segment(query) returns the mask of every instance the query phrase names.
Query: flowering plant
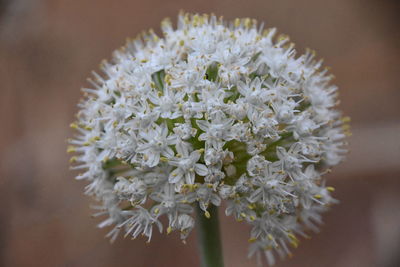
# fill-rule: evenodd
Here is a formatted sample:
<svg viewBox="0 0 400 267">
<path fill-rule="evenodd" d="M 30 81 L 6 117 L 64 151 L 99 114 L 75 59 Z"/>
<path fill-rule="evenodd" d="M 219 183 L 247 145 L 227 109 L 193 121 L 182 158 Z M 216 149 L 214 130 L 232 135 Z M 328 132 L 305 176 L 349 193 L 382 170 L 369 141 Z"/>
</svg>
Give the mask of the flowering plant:
<svg viewBox="0 0 400 267">
<path fill-rule="evenodd" d="M 329 84 L 332 77 L 325 69 L 321 70 L 322 61 L 315 61 L 313 51 L 296 57 L 294 46 L 284 34 L 275 38 L 275 29 L 264 30 L 252 19 L 237 19 L 232 22 L 226 22 L 213 16 L 180 14 L 176 30 L 168 19 L 162 22 L 163 39 L 150 30 L 140 38 L 131 40 L 114 54 L 113 60 L 102 64 L 103 76 L 93 72 L 92 89 L 83 89 L 86 98 L 81 101 L 76 123 L 71 124 L 79 133 L 70 143 L 69 151 L 78 152 L 70 161 L 78 163 L 72 168 L 85 170 L 76 177 L 90 182 L 85 191 L 101 202 L 99 214 L 109 216 L 99 226 L 115 226 L 108 235 L 114 240 L 122 229 L 134 238 L 142 234 L 150 241 L 154 226 L 161 232 L 164 228 L 159 219 L 164 216 L 169 220 L 165 232 L 179 231 L 182 239 L 186 238 L 195 225 L 194 210 L 200 211 L 199 225 L 206 228 L 209 220 L 215 223 L 216 207 L 221 205 L 222 200 L 226 201 L 225 214 L 251 226 L 249 255 L 257 254 L 258 260 L 263 253 L 269 264 L 274 264 L 274 254 L 283 256 L 290 254 L 288 244 L 297 247 L 298 241 L 296 235 L 305 236 L 305 229 L 316 230 L 321 220 L 320 214 L 335 201 L 330 194 L 333 188 L 326 185 L 320 176 L 342 160 L 345 150 L 343 140 L 347 132 L 346 119 L 337 111 L 336 86 Z M 210 252 L 205 248 L 205 262 L 213 260 Z"/>
</svg>

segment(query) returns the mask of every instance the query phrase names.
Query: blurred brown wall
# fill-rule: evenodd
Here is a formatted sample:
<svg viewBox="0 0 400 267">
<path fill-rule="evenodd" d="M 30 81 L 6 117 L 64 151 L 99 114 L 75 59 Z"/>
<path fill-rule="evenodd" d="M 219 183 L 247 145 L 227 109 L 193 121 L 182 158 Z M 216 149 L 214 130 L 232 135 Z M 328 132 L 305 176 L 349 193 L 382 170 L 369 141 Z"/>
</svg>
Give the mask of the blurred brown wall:
<svg viewBox="0 0 400 267">
<path fill-rule="evenodd" d="M 85 79 L 103 58 L 109 58 L 112 51 L 122 45 L 126 37 L 131 37 L 148 28 L 159 30 L 160 20 L 167 16 L 175 18 L 179 10 L 222 15 L 227 19 L 238 17 L 252 17 L 265 22 L 267 27 L 277 27 L 280 32 L 289 34 L 301 53 L 307 47 L 315 49 L 336 76 L 335 82 L 340 88 L 341 109 L 353 119 L 353 136 L 350 140 L 350 152 L 347 162 L 334 169 L 328 181 L 337 188 L 335 196 L 342 202 L 325 215 L 322 233 L 302 242 L 293 259 L 279 262 L 277 266 L 399 266 L 400 236 L 400 164 L 400 111 L 399 64 L 400 60 L 399 3 L 393 0 L 281 1 L 253 0 L 191 1 L 175 0 L 171 1 L 85 0 L 1 0 L 0 5 L 0 201 L 0 266 L 198 266 L 195 233 L 184 246 L 176 236 L 156 235 L 149 246 L 142 240 L 131 241 L 119 239 L 113 246 L 104 237 L 107 231 L 94 227 L 100 220 L 91 218 L 90 199 L 82 195 L 84 183 L 72 180 L 75 174 L 68 169 L 68 157 L 65 153 L 66 141 L 72 134 L 68 126 L 73 119 L 82 86 L 87 86 Z M 222 218 L 226 266 L 255 266 L 255 262 L 246 259 L 248 228 L 235 222 L 230 218 Z"/>
</svg>

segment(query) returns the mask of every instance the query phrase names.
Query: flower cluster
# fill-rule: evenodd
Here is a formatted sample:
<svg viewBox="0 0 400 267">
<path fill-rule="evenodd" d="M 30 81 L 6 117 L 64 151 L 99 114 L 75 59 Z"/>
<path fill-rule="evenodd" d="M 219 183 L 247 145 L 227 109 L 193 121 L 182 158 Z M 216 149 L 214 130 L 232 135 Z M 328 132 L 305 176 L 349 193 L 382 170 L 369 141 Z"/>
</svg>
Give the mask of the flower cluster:
<svg viewBox="0 0 400 267">
<path fill-rule="evenodd" d="M 330 194 L 332 187 L 327 187 L 321 177 L 330 167 L 339 163 L 346 152 L 344 138 L 348 132 L 347 119 L 334 109 L 337 105 L 336 86 L 329 84 L 332 78 L 315 58 L 312 51 L 296 57 L 293 44 L 283 34 L 275 38 L 275 29 L 264 30 L 252 19 L 237 19 L 232 22 L 226 22 L 213 16 L 180 14 L 176 30 L 168 19 L 162 22 L 163 39 L 151 31 L 136 39 L 128 41 L 126 46 L 115 52 L 112 62 L 103 62 L 102 67 L 103 75 L 93 74 L 92 89 L 83 89 L 86 98 L 80 102 L 76 122 L 71 125 L 79 133 L 70 143 L 69 151 L 78 153 L 70 159 L 77 164 L 72 168 L 84 170 L 76 178 L 89 181 L 86 192 L 100 201 L 99 214 L 109 215 L 100 227 L 115 225 L 109 235 L 114 240 L 121 230 L 134 238 L 142 234 L 150 241 L 154 227 L 162 231 L 161 217 L 167 217 L 166 233 L 178 230 L 183 241 L 194 227 L 193 208 L 198 204 L 206 217 L 211 216 L 207 210 L 210 205 L 221 206 L 221 199 L 226 201 L 226 215 L 251 225 L 249 254 L 265 255 L 271 265 L 276 255 L 284 256 L 290 254 L 289 245 L 298 246 L 297 236 L 305 236 L 305 229 L 316 229 L 321 220 L 319 214 L 335 201 Z"/>
</svg>

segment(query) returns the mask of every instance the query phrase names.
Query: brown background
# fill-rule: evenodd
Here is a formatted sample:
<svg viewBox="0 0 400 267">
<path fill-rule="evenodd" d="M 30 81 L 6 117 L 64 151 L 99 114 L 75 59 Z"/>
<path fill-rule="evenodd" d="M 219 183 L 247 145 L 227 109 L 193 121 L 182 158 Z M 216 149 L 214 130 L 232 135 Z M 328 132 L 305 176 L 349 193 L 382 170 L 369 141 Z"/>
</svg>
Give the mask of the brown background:
<svg viewBox="0 0 400 267">
<path fill-rule="evenodd" d="M 68 169 L 68 157 L 65 152 L 66 140 L 73 134 L 68 125 L 73 119 L 82 86 L 88 86 L 85 80 L 92 69 L 97 69 L 101 59 L 110 57 L 112 51 L 123 44 L 126 37 L 133 37 L 142 30 L 152 28 L 158 30 L 161 19 L 167 16 L 175 18 L 179 9 L 195 12 L 214 12 L 228 19 L 239 17 L 253 17 L 290 35 L 300 52 L 308 46 L 318 51 L 337 78 L 335 82 L 340 87 L 341 107 L 352 119 L 353 137 L 349 140 L 351 150 L 347 162 L 335 168 L 329 176 L 329 183 L 337 189 L 334 195 L 342 202 L 325 215 L 321 233 L 301 242 L 292 259 L 279 262 L 277 266 L 384 266 L 400 266 L 400 118 L 399 64 L 400 60 L 399 7 L 396 0 L 277 1 L 265 0 L 227 1 L 149 0 L 145 1 L 123 0 L 0 0 L 0 204 L 0 266 L 199 266 L 194 232 L 184 246 L 175 235 L 156 234 L 149 246 L 142 240 L 133 241 L 120 239 L 112 246 L 104 236 L 108 230 L 94 227 L 101 219 L 91 218 L 90 199 L 82 194 L 84 183 L 73 180 L 75 174 Z M 248 228 L 228 218 L 221 218 L 226 267 L 255 266 L 255 261 L 246 259 Z"/>
</svg>

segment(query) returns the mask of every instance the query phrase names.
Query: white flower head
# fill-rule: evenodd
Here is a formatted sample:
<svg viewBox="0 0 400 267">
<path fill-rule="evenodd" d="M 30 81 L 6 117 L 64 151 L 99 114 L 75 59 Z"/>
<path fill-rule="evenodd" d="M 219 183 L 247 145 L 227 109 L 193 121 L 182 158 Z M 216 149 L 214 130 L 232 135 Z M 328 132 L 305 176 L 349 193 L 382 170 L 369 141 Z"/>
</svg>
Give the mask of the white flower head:
<svg viewBox="0 0 400 267">
<path fill-rule="evenodd" d="M 226 22 L 213 16 L 181 13 L 176 30 L 168 20 L 162 22 L 163 37 L 159 37 L 152 31 L 128 43 L 115 53 L 112 62 L 102 64 L 103 75 L 94 74 L 93 89 L 84 89 L 86 98 L 80 103 L 76 122 L 71 125 L 78 133 L 68 150 L 78 154 L 70 160 L 75 163 L 74 168 L 84 170 L 77 178 L 88 180 L 87 192 L 102 203 L 99 214 L 109 216 L 100 226 L 116 225 L 109 235 L 114 239 L 120 230 L 125 229 L 127 235 L 134 237 L 144 235 L 150 240 L 154 228 L 168 231 L 180 231 L 181 238 L 185 239 L 195 225 L 192 208 L 198 204 L 207 217 L 209 205 L 220 206 L 222 201 L 227 202 L 226 214 L 251 226 L 250 239 L 250 254 L 265 255 L 268 263 L 273 263 L 275 255 L 284 256 L 290 254 L 289 246 L 297 247 L 297 235 L 304 235 L 307 229 L 316 229 L 323 211 L 336 201 L 329 195 L 333 188 L 327 187 L 321 177 L 330 167 L 339 163 L 346 153 L 344 137 L 349 133 L 346 119 L 335 109 L 337 88 L 329 83 L 331 78 L 311 51 L 299 56 L 284 35 L 275 37 L 276 29 L 263 30 L 252 19 L 237 19 L 232 22 Z M 160 219 L 164 215 L 168 220 L 168 226 L 163 228 Z"/>
</svg>

